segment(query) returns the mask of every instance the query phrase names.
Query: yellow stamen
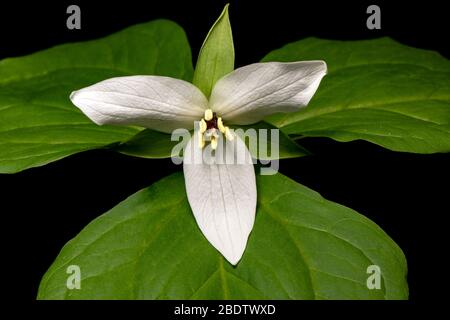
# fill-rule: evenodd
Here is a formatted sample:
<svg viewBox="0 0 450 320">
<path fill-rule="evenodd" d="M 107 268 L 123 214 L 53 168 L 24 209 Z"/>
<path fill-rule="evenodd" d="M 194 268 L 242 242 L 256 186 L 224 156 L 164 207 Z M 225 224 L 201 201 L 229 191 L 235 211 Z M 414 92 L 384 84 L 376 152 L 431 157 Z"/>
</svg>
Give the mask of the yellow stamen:
<svg viewBox="0 0 450 320">
<path fill-rule="evenodd" d="M 229 128 L 230 127 L 225 127 L 225 135 L 226 139 L 231 140 L 229 141 L 233 141 L 234 137 L 234 135 Z"/>
<path fill-rule="evenodd" d="M 212 136 L 211 139 L 211 148 L 214 150 L 216 150 L 218 142 L 218 139 L 214 136 Z"/>
<path fill-rule="evenodd" d="M 213 117 L 213 113 L 211 109 L 206 109 L 204 114 L 204 118 L 206 121 L 210 121 Z"/>
<path fill-rule="evenodd" d="M 205 141 L 203 135 L 204 134 L 199 131 L 198 134 L 198 140 L 199 148 L 202 149 L 205 145 Z"/>
<path fill-rule="evenodd" d="M 198 142 L 201 149 L 205 146 L 208 141 L 209 141 L 213 150 L 216 150 L 218 145 L 218 140 L 220 137 L 219 131 L 223 134 L 225 138 L 231 141 L 234 140 L 234 133 L 228 128 L 230 127 L 225 126 L 221 117 L 216 117 L 215 113 L 210 109 L 206 109 L 204 113 L 204 118 L 199 121 Z M 211 123 L 210 121 L 214 119 Z"/>
<path fill-rule="evenodd" d="M 220 131 L 220 132 L 225 133 L 225 125 L 224 127 L 222 119 L 220 116 L 217 120 L 217 124 L 218 128 Z"/>
<path fill-rule="evenodd" d="M 201 119 L 200 123 L 199 124 L 199 131 L 200 133 L 204 133 L 207 129 L 207 125 L 204 119 Z"/>
</svg>

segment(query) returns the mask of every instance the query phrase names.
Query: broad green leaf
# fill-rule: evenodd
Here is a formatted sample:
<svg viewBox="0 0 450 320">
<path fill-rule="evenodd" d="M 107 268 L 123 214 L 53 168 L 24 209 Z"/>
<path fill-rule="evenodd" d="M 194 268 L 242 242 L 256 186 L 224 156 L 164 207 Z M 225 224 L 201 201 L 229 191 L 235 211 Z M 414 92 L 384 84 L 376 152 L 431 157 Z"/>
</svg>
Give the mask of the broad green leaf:
<svg viewBox="0 0 450 320">
<path fill-rule="evenodd" d="M 97 126 L 78 110 L 69 100 L 69 95 L 72 91 L 111 77 L 140 74 L 156 74 L 191 80 L 192 69 L 190 48 L 183 30 L 173 22 L 161 20 L 151 22 L 133 26 L 110 36 L 98 40 L 62 45 L 27 56 L 16 58 L 10 58 L 0 61 L 0 173 L 10 173 L 45 164 L 81 151 L 104 147 L 128 139 L 142 129 L 113 126 Z"/>
<path fill-rule="evenodd" d="M 244 129 L 242 130 L 254 129 L 257 135 L 257 139 L 256 143 L 251 144 L 248 139 L 245 140 L 253 157 L 258 159 L 265 160 L 292 158 L 301 157 L 309 154 L 309 152 L 296 143 L 285 134 L 269 123 L 261 122 L 252 125 L 235 127 L 233 129 Z M 128 155 L 146 158 L 167 158 L 173 155 L 182 155 L 178 151 L 184 148 L 188 140 L 181 137 L 171 140 L 171 135 L 147 129 L 140 132 L 135 136 L 114 148 L 115 150 Z M 273 133 L 269 130 L 278 130 L 278 141 L 274 140 L 274 146 L 278 146 L 278 153 L 272 151 L 272 146 L 271 137 Z M 261 146 L 268 149 L 266 152 L 259 152 Z M 173 151 L 173 148 L 178 145 L 179 148 Z M 267 130 L 267 134 L 261 133 Z M 258 131 L 263 128 L 262 132 Z"/>
<path fill-rule="evenodd" d="M 236 267 L 231 266 L 208 242 L 202 235 L 195 222 L 186 198 L 182 173 L 176 173 L 137 193 L 91 223 L 65 246 L 43 278 L 38 293 L 38 299 L 407 299 L 408 293 L 406 279 L 407 265 L 402 251 L 376 224 L 352 210 L 324 199 L 317 193 L 279 174 L 272 176 L 258 176 L 258 206 L 255 224 L 244 256 Z M 369 290 L 367 286 L 367 267 L 377 265 L 381 270 L 381 288 Z M 81 273 L 81 288 L 70 290 L 66 286 L 68 277 L 67 268 L 72 265 L 79 266 Z"/>
<path fill-rule="evenodd" d="M 198 57 L 194 73 L 193 84 L 200 88 L 205 95 L 209 97 L 212 89 L 217 80 L 234 70 L 234 48 L 231 27 L 228 12 L 228 4 L 227 4 L 219 17 L 210 30 L 203 44 Z"/>
<path fill-rule="evenodd" d="M 340 141 L 349 141 L 357 139 L 367 140 L 392 150 L 421 153 L 450 152 L 450 62 L 435 52 L 407 47 L 388 38 L 382 38 L 375 40 L 351 41 L 334 41 L 309 38 L 285 46 L 268 54 L 262 61 L 289 61 L 321 59 L 327 62 L 329 71 L 308 107 L 294 114 L 273 116 L 269 121 L 283 129 L 286 133 L 307 136 L 325 136 Z"/>
</svg>

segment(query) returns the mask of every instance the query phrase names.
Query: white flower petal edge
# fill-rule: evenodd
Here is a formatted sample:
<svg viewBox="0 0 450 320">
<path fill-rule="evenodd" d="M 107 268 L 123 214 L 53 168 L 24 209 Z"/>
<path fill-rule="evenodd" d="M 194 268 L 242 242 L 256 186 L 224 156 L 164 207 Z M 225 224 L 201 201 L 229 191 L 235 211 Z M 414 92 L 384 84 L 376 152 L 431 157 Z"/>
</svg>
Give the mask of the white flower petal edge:
<svg viewBox="0 0 450 320">
<path fill-rule="evenodd" d="M 74 92 L 69 96 L 73 103 L 79 108 L 94 122 L 99 125 L 108 124 L 135 125 L 169 133 L 178 128 L 192 128 L 194 122 L 201 118 L 208 104 L 207 99 L 199 89 L 190 83 L 182 80 L 160 76 L 128 76 L 108 79 Z"/>
<path fill-rule="evenodd" d="M 202 152 L 209 149 L 209 146 L 203 149 L 199 148 L 196 139 L 191 139 L 185 148 L 183 166 L 186 188 L 188 199 L 199 228 L 207 239 L 231 264 L 236 265 L 243 255 L 249 235 L 253 227 L 255 217 L 257 196 L 255 175 L 250 153 L 240 138 L 236 137 L 233 141 L 227 141 L 215 151 L 218 159 L 225 157 L 231 159 L 247 159 L 241 164 L 210 164 L 206 163 L 200 164 L 193 162 L 194 158 L 202 160 Z M 221 147 L 226 145 L 226 149 Z"/>
<path fill-rule="evenodd" d="M 280 112 L 293 112 L 307 105 L 317 89 L 321 80 L 326 73 L 327 67 L 325 61 L 303 61 L 288 63 L 272 62 L 251 64 L 237 69 L 220 79 L 213 89 L 210 99 L 210 108 L 219 114 L 230 123 L 245 125 L 257 122 L 269 115 Z"/>
</svg>

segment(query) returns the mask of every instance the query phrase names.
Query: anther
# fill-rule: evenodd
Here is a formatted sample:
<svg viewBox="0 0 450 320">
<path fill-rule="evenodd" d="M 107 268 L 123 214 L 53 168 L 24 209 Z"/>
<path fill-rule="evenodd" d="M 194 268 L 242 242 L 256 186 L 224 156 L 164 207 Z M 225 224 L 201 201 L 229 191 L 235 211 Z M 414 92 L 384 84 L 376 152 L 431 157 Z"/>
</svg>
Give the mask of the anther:
<svg viewBox="0 0 450 320">
<path fill-rule="evenodd" d="M 214 136 L 212 136 L 211 139 L 211 148 L 214 150 L 216 150 L 218 143 L 218 139 Z"/>
<path fill-rule="evenodd" d="M 203 149 L 204 145 L 205 147 L 205 142 L 204 138 L 203 133 L 199 131 L 198 134 L 198 144 L 200 149 Z"/>
<path fill-rule="evenodd" d="M 217 120 L 217 124 L 218 128 L 220 131 L 220 132 L 225 133 L 225 125 L 224 127 L 222 119 L 220 116 Z"/>
<path fill-rule="evenodd" d="M 204 118 L 206 121 L 210 121 L 213 117 L 213 113 L 211 109 L 206 109 L 204 113 Z"/>
<path fill-rule="evenodd" d="M 232 141 L 234 139 L 234 135 L 233 134 L 229 128 L 230 127 L 225 127 L 225 135 L 226 139 L 229 139 L 227 140 Z"/>
<path fill-rule="evenodd" d="M 204 133 L 207 129 L 207 125 L 204 119 L 201 119 L 199 125 L 199 131 L 200 133 Z"/>
</svg>

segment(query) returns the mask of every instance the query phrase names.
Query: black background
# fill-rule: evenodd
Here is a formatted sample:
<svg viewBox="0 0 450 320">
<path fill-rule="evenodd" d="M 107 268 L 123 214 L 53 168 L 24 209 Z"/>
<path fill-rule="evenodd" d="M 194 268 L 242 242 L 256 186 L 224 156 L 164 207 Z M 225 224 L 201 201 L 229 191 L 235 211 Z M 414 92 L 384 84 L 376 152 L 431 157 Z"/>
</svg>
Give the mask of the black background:
<svg viewBox="0 0 450 320">
<path fill-rule="evenodd" d="M 447 269 L 443 259 L 447 251 L 446 226 L 443 221 L 450 211 L 448 205 L 450 156 L 446 154 L 424 155 L 392 152 L 364 141 L 340 143 L 324 138 L 308 138 L 301 141 L 314 155 L 304 158 L 280 161 L 280 171 L 295 180 L 319 192 L 328 199 L 352 208 L 373 220 L 392 237 L 404 251 L 409 265 L 410 306 L 436 297 L 438 291 L 445 289 Z M 0 175 L 1 200 L 0 211 L 4 220 L 3 224 L 4 247 L 21 255 L 14 263 L 27 279 L 28 289 L 21 287 L 22 294 L 27 291 L 28 300 L 34 300 L 40 279 L 57 255 L 62 246 L 91 221 L 136 191 L 181 168 L 173 165 L 170 160 L 149 160 L 129 157 L 103 150 L 80 153 L 42 167 L 30 169 L 14 175 Z M 434 50 L 449 58 L 447 14 L 440 2 L 431 1 L 415 4 L 409 1 L 352 1 L 325 2 L 321 1 L 278 1 L 269 2 L 243 1 L 231 2 L 230 17 L 233 29 L 236 53 L 236 67 L 260 60 L 268 52 L 290 42 L 309 36 L 345 40 L 365 39 L 389 36 L 407 45 Z M 158 18 L 166 18 L 176 21 L 185 29 L 195 57 L 208 30 L 223 8 L 224 1 L 127 1 L 120 3 L 105 1 L 74 1 L 47 2 L 42 1 L 2 3 L 0 7 L 0 58 L 24 55 L 62 43 L 98 38 L 134 24 Z M 374 3 L 381 7 L 382 30 L 370 30 L 366 29 L 366 7 Z M 81 8 L 82 30 L 68 30 L 66 26 L 66 7 L 71 4 L 78 4 Z"/>
</svg>

